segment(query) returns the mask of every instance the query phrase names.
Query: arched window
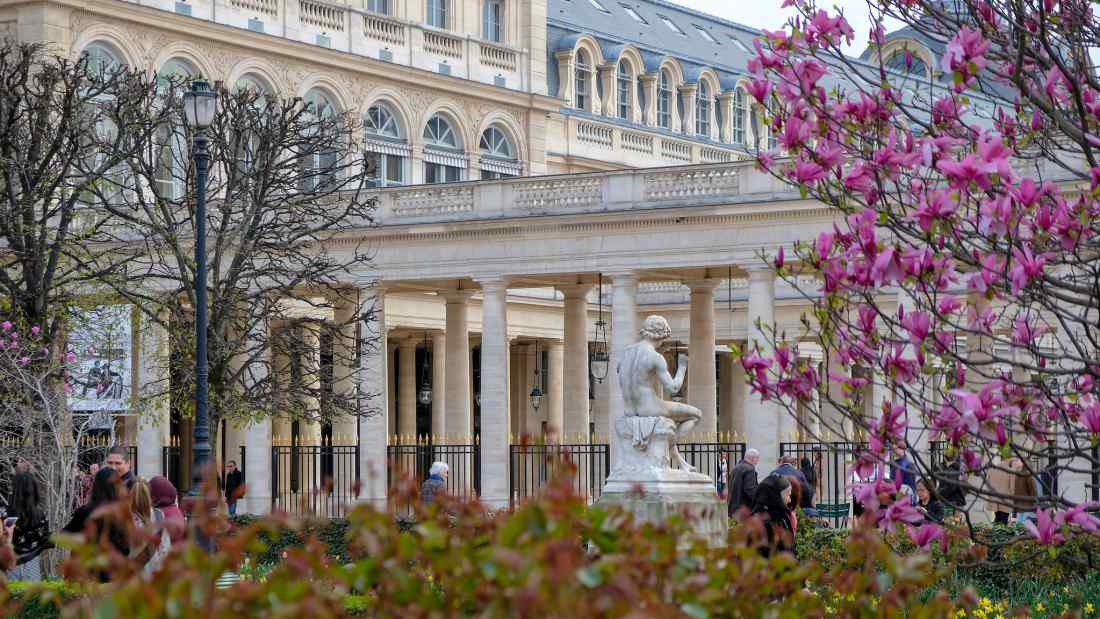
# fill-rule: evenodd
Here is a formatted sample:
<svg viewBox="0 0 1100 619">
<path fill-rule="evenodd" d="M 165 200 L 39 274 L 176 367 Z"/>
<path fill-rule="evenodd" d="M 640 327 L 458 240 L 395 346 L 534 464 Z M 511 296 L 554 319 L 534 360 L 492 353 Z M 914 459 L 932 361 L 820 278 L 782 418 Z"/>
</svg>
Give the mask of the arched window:
<svg viewBox="0 0 1100 619">
<path fill-rule="evenodd" d="M 423 138 L 425 142 L 424 157 L 425 166 L 424 170 L 425 182 L 430 183 L 454 182 L 462 180 L 462 176 L 467 164 L 467 159 L 462 151 L 463 145 L 459 136 L 449 121 L 441 115 L 437 114 L 430 118 L 424 129 Z"/>
<path fill-rule="evenodd" d="M 591 66 L 589 60 L 589 55 L 584 49 L 578 49 L 576 53 L 575 68 L 575 108 L 582 110 L 588 110 L 591 96 L 589 83 L 591 72 Z"/>
<path fill-rule="evenodd" d="M 156 141 L 156 194 L 163 200 L 178 200 L 184 198 L 186 183 L 186 173 L 189 154 L 186 136 L 180 126 L 173 127 L 166 125 L 158 130 Z M 187 88 L 189 79 L 197 74 L 190 62 L 182 59 L 170 59 L 157 70 L 157 87 L 163 97 L 173 84 L 176 88 L 175 95 L 181 95 Z"/>
<path fill-rule="evenodd" d="M 745 117 L 747 113 L 747 106 L 746 102 L 747 94 L 743 88 L 736 87 L 733 100 L 732 123 L 732 139 L 733 143 L 738 145 L 747 146 L 745 126 Z"/>
<path fill-rule="evenodd" d="M 633 74 L 629 63 L 624 59 L 619 62 L 617 74 L 617 83 L 618 115 L 620 119 L 629 120 L 633 117 L 631 113 L 633 107 L 632 94 L 634 90 L 633 85 Z"/>
<path fill-rule="evenodd" d="M 82 56 L 86 58 L 88 72 L 93 76 L 100 77 L 106 76 L 124 67 L 125 63 L 121 59 L 121 55 L 109 44 L 102 42 L 92 42 L 82 51 Z"/>
<path fill-rule="evenodd" d="M 369 108 L 363 123 L 366 135 L 366 149 L 377 157 L 376 175 L 369 180 L 371 186 L 383 187 L 388 186 L 397 186 L 406 184 L 405 177 L 405 169 L 411 152 L 404 130 L 392 108 L 386 103 L 376 103 Z"/>
<path fill-rule="evenodd" d="M 337 144 L 327 148 L 319 148 L 315 145 L 311 145 L 313 150 L 305 155 L 305 161 L 302 179 L 303 191 L 312 191 L 335 181 L 339 156 Z M 307 126 L 306 130 L 319 130 L 324 123 L 337 115 L 337 108 L 329 95 L 319 88 L 312 88 L 303 99 L 311 123 L 317 123 L 313 128 Z"/>
<path fill-rule="evenodd" d="M 657 120 L 658 126 L 667 129 L 671 128 L 672 83 L 671 78 L 667 71 L 661 71 L 658 88 L 657 99 Z"/>
<path fill-rule="evenodd" d="M 712 98 L 709 87 L 706 81 L 700 81 L 696 95 L 696 124 L 695 131 L 698 135 L 705 136 L 709 136 L 711 124 L 710 114 Z"/>
<path fill-rule="evenodd" d="M 517 176 L 521 173 L 521 167 L 517 157 L 516 149 L 506 133 L 496 126 L 491 126 L 482 133 L 479 147 L 481 158 L 481 176 L 482 180 L 506 178 Z"/>
<path fill-rule="evenodd" d="M 427 0 L 427 22 L 429 26 L 444 29 L 448 28 L 449 18 L 449 0 Z"/>
</svg>

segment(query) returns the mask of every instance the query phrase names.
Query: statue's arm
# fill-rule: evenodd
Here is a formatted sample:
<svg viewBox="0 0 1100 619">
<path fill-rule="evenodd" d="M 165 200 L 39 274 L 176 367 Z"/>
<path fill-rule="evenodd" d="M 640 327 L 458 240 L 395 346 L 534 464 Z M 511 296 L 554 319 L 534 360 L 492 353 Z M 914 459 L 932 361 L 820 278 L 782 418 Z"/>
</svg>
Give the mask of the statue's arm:
<svg viewBox="0 0 1100 619">
<path fill-rule="evenodd" d="M 658 353 L 654 353 L 655 372 L 662 385 L 668 393 L 673 394 L 680 391 L 686 371 L 686 361 L 682 356 L 678 365 L 678 370 L 675 378 L 669 373 L 666 361 L 663 356 Z"/>
</svg>

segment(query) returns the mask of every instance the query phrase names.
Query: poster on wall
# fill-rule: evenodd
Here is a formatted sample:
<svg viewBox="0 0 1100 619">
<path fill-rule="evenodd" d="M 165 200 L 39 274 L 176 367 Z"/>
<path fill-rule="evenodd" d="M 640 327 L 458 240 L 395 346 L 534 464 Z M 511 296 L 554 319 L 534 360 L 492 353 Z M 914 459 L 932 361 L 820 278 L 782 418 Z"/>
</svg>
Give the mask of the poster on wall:
<svg viewBox="0 0 1100 619">
<path fill-rule="evenodd" d="M 131 405 L 132 367 L 132 314 L 130 305 L 105 305 L 75 311 L 69 334 L 69 348 L 76 356 L 76 363 L 70 375 L 69 405 L 71 410 L 92 413 L 91 426 L 110 425 L 110 413 L 128 411 Z"/>
</svg>

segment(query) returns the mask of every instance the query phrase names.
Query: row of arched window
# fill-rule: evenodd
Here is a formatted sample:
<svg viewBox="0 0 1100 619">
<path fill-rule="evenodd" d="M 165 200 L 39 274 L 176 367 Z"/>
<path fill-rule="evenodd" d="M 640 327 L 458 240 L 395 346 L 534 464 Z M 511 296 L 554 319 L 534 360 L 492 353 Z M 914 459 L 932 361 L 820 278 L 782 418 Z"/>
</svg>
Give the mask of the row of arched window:
<svg viewBox="0 0 1100 619">
<path fill-rule="evenodd" d="M 421 131 L 419 141 L 422 169 L 414 170 L 413 145 L 409 130 L 390 102 L 379 100 L 370 105 L 363 117 L 364 149 L 377 154 L 379 164 L 372 185 L 382 187 L 419 183 L 438 183 L 482 179 L 496 179 L 522 175 L 523 167 L 517 142 L 508 129 L 499 123 L 490 124 L 481 134 L 477 148 L 478 170 L 471 169 L 469 155 L 457 122 L 447 112 L 437 112 L 428 119 Z M 105 72 L 124 64 L 122 57 L 107 42 L 92 42 L 81 51 L 88 57 L 90 71 Z M 323 116 L 337 113 L 338 108 L 333 97 L 321 87 L 313 87 L 302 98 L 316 114 Z M 174 58 L 164 63 L 157 72 L 158 77 L 167 80 L 197 76 L 198 72 L 190 62 L 181 58 Z M 235 81 L 234 88 L 249 88 L 261 94 L 275 91 L 262 75 L 247 73 Z M 322 170 L 326 162 L 320 161 L 315 164 Z M 166 160 L 179 160 L 174 156 L 167 156 Z M 167 173 L 166 178 L 179 177 Z"/>
<path fill-rule="evenodd" d="M 614 78 L 605 85 L 614 89 L 614 97 L 603 91 L 604 85 L 594 69 L 600 62 L 586 46 L 578 45 L 572 53 L 571 106 L 582 111 L 597 112 L 623 120 L 746 147 L 756 146 L 753 138 L 765 139 L 769 145 L 774 141 L 763 121 L 762 107 L 750 101 L 747 91 L 739 85 L 724 97 L 715 75 L 698 79 L 693 97 L 681 95 L 680 90 L 685 84 L 673 61 L 666 61 L 656 72 L 652 89 L 647 93 L 639 60 L 629 54 L 623 53 L 614 65 Z M 691 106 L 692 115 L 686 113 L 685 106 Z M 598 104 L 606 98 L 608 108 Z"/>
</svg>

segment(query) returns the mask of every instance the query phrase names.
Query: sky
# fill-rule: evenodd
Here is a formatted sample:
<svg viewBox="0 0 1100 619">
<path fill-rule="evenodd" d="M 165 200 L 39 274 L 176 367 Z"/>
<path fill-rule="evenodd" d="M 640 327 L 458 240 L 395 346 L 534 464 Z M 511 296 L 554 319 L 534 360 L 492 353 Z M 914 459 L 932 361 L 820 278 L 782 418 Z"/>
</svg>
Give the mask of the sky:
<svg viewBox="0 0 1100 619">
<path fill-rule="evenodd" d="M 779 29 L 794 12 L 793 9 L 781 9 L 782 0 L 670 0 L 676 3 L 733 21 L 757 28 L 774 30 Z M 869 11 L 865 0 L 824 0 L 818 3 L 824 8 L 835 6 L 841 9 L 856 33 L 854 43 L 845 53 L 858 54 L 865 50 L 870 24 Z"/>
</svg>

